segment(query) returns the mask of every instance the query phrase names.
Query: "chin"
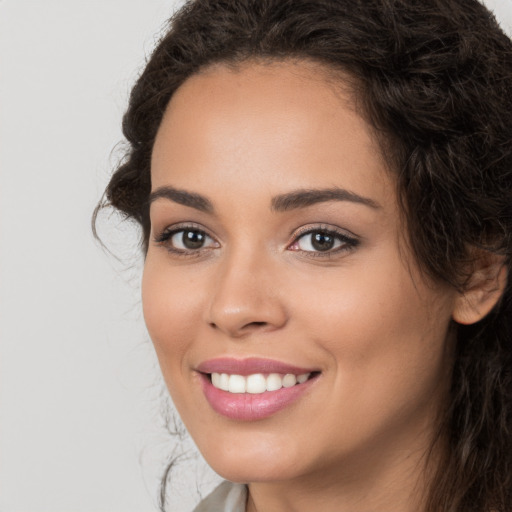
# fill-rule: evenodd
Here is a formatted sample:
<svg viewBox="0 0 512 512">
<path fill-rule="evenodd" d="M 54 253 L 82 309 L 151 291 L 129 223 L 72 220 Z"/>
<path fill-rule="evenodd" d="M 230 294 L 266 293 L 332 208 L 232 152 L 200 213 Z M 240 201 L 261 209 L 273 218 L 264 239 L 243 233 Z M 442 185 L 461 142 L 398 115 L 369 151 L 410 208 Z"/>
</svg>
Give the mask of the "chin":
<svg viewBox="0 0 512 512">
<path fill-rule="evenodd" d="M 291 458 L 283 453 L 269 447 L 265 450 L 260 446 L 252 450 L 248 448 L 244 450 L 240 449 L 224 449 L 218 444 L 219 449 L 213 451 L 209 450 L 203 454 L 207 462 L 216 473 L 227 480 L 238 483 L 260 482 L 285 480 L 292 479 L 298 476 L 299 468 L 296 460 L 291 460 Z"/>
<path fill-rule="evenodd" d="M 289 474 L 285 471 L 278 470 L 268 466 L 256 467 L 256 464 L 249 462 L 241 464 L 241 463 L 234 464 L 230 463 L 210 464 L 213 470 L 223 478 L 232 482 L 239 483 L 272 482 L 284 480 L 290 480 L 298 475 L 293 474 Z"/>
</svg>

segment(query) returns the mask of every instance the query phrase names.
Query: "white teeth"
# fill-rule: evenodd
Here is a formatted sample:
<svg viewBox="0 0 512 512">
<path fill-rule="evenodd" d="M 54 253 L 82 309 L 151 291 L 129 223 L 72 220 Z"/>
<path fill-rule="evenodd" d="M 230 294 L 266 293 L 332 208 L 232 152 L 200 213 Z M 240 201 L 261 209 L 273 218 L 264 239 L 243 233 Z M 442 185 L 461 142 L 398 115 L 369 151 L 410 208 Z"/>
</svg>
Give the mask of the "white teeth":
<svg viewBox="0 0 512 512">
<path fill-rule="evenodd" d="M 246 389 L 248 393 L 255 394 L 263 393 L 266 389 L 266 380 L 263 374 L 254 374 L 246 377 Z"/>
<path fill-rule="evenodd" d="M 286 374 L 283 379 L 283 387 L 287 387 L 286 388 L 294 386 L 297 382 L 295 375 L 291 374 Z"/>
<path fill-rule="evenodd" d="M 307 381 L 309 377 L 310 374 L 308 373 L 304 374 L 302 374 L 298 376 L 297 377 L 297 381 L 300 385 L 301 384 Z"/>
<path fill-rule="evenodd" d="M 220 390 L 228 391 L 229 389 L 229 375 L 225 373 L 221 373 L 223 374 L 220 374 L 219 386 L 218 386 Z"/>
<path fill-rule="evenodd" d="M 266 389 L 268 391 L 275 391 L 281 389 L 282 385 L 282 376 L 278 374 L 274 373 L 273 374 L 269 374 L 267 378 Z"/>
<path fill-rule="evenodd" d="M 216 373 L 212 373 L 211 376 L 211 380 L 214 387 L 221 389 L 220 383 L 221 375 L 222 374 Z"/>
<path fill-rule="evenodd" d="M 245 393 L 246 391 L 246 378 L 242 376 L 238 375 L 230 375 L 229 378 L 229 384 L 228 391 L 231 393 Z"/>
<path fill-rule="evenodd" d="M 304 383 L 308 380 L 310 373 L 301 374 L 297 376 L 293 374 L 288 374 L 284 375 L 275 373 L 270 374 L 266 376 L 260 373 L 247 376 L 243 376 L 234 374 L 218 373 L 211 373 L 211 381 L 214 387 L 232 393 L 238 394 L 242 393 L 259 394 L 268 391 L 277 391 L 283 387 L 287 388 L 295 385 Z"/>
</svg>

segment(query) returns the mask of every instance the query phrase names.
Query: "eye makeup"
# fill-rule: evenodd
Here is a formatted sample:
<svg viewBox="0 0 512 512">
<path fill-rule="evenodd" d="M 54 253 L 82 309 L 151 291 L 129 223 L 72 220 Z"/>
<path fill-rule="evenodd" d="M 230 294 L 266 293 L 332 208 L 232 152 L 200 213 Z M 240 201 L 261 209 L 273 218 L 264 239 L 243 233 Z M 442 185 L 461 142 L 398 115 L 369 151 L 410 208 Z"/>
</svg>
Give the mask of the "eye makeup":
<svg viewBox="0 0 512 512">
<path fill-rule="evenodd" d="M 196 224 L 192 223 L 185 223 L 167 227 L 155 235 L 154 242 L 158 245 L 164 247 L 167 251 L 176 256 L 181 257 L 197 256 L 204 253 L 205 250 L 209 250 L 220 247 L 220 244 L 212 237 L 203 228 Z"/>
<path fill-rule="evenodd" d="M 359 245 L 360 241 L 355 235 L 349 234 L 345 231 L 330 225 L 309 225 L 302 228 L 293 235 L 293 242 L 288 246 L 288 250 L 301 252 L 305 254 L 309 257 L 330 257 L 353 249 Z"/>
<path fill-rule="evenodd" d="M 348 234 L 346 230 L 342 230 L 331 225 L 320 224 L 316 225 L 310 224 L 296 231 L 292 236 L 292 241 L 286 245 L 286 250 L 300 253 L 307 257 L 320 258 L 331 258 L 356 248 L 360 242 L 359 238 L 352 234 Z M 180 257 L 197 256 L 213 249 L 221 248 L 221 244 L 202 227 L 194 223 L 181 223 L 167 227 L 154 236 L 154 242 L 158 245 L 163 247 L 172 254 Z"/>
</svg>

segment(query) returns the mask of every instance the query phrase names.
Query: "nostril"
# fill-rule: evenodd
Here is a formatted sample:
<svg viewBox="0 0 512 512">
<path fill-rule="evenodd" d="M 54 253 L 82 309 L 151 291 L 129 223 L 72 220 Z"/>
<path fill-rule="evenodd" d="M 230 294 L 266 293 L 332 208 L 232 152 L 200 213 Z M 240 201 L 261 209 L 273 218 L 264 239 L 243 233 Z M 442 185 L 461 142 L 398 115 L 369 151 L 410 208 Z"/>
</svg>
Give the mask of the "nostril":
<svg viewBox="0 0 512 512">
<path fill-rule="evenodd" d="M 267 322 L 266 322 L 260 321 L 262 322 L 251 322 L 245 325 L 244 328 L 245 329 L 249 329 L 263 327 L 267 325 Z"/>
<path fill-rule="evenodd" d="M 255 322 L 250 322 L 240 325 L 236 327 L 232 327 L 228 329 L 231 334 L 235 336 L 238 335 L 242 335 L 254 330 L 258 330 L 265 327 L 269 325 L 269 323 L 264 321 L 253 321 Z M 218 330 L 224 330 L 221 326 L 214 322 L 209 322 L 209 326 L 213 329 Z"/>
</svg>

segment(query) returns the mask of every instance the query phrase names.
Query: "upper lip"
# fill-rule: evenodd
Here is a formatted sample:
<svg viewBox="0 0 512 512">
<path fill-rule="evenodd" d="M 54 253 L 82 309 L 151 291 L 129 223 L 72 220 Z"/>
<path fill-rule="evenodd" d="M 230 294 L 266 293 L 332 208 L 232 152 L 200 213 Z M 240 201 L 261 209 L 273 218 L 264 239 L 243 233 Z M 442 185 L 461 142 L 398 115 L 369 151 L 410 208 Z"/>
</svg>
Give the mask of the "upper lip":
<svg viewBox="0 0 512 512">
<path fill-rule="evenodd" d="M 197 371 L 204 373 L 220 373 L 235 374 L 245 376 L 258 373 L 267 373 L 290 374 L 299 375 L 313 372 L 318 370 L 307 368 L 303 368 L 279 361 L 257 357 L 240 359 L 224 357 L 204 361 L 197 366 Z"/>
</svg>

